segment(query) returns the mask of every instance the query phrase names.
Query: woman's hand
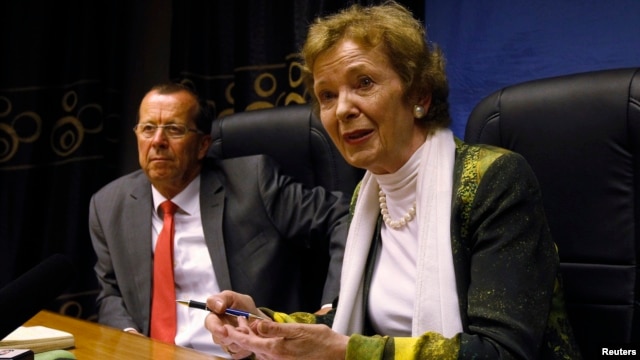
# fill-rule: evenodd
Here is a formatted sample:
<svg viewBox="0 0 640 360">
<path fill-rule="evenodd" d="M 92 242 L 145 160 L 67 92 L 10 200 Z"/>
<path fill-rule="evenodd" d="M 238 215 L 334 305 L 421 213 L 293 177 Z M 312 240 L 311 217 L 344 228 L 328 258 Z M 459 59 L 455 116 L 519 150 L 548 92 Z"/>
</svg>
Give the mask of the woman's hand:
<svg viewBox="0 0 640 360">
<path fill-rule="evenodd" d="M 248 324 L 243 321 L 238 327 L 226 327 L 227 333 L 225 341 L 249 353 L 254 353 L 257 359 L 269 360 L 274 359 L 344 359 L 349 338 L 333 331 L 325 325 L 288 323 L 279 323 L 271 321 L 255 321 Z"/>
<path fill-rule="evenodd" d="M 235 359 L 241 359 L 251 355 L 251 351 L 247 351 L 236 345 L 229 337 L 229 331 L 242 332 L 248 333 L 251 331 L 249 327 L 249 322 L 241 317 L 236 317 L 225 313 L 225 309 L 232 308 L 242 310 L 255 314 L 267 319 L 269 318 L 257 309 L 253 300 L 250 296 L 245 295 L 230 291 L 224 291 L 216 295 L 211 296 L 206 300 L 207 306 L 212 312 L 205 318 L 205 328 L 210 331 L 214 342 L 218 344 Z M 269 320 L 249 320 L 253 322 L 258 321 L 271 321 Z"/>
</svg>

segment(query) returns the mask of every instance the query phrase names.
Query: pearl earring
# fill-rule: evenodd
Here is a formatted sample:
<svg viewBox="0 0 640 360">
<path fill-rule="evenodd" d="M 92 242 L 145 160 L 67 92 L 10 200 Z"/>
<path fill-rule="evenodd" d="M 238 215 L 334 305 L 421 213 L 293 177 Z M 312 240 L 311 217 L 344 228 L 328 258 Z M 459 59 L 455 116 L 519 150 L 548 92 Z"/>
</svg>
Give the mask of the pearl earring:
<svg viewBox="0 0 640 360">
<path fill-rule="evenodd" d="M 426 115 L 424 107 L 420 105 L 414 105 L 413 112 L 414 117 L 419 119 L 424 117 Z"/>
</svg>

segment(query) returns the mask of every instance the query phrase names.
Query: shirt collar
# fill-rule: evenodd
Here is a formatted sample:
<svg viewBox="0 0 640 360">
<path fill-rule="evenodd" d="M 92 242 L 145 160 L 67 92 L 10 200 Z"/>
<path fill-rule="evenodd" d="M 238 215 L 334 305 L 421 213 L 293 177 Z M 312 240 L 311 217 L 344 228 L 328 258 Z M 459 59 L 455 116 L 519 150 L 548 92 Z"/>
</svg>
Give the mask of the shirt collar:
<svg viewBox="0 0 640 360">
<path fill-rule="evenodd" d="M 198 211 L 199 206 L 200 180 L 200 175 L 199 175 L 187 185 L 187 187 L 170 200 L 179 207 L 179 211 L 190 215 Z M 154 209 L 157 213 L 160 204 L 166 200 L 167 200 L 164 196 L 160 194 L 158 190 L 152 185 L 152 193 Z"/>
</svg>

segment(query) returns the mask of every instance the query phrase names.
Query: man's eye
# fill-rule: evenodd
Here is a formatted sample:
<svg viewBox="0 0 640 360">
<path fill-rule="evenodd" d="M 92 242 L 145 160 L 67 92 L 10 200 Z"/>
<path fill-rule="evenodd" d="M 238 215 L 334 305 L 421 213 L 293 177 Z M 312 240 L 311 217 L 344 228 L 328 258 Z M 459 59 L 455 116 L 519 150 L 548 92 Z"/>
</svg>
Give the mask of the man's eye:
<svg viewBox="0 0 640 360">
<path fill-rule="evenodd" d="M 141 131 L 145 133 L 155 133 L 157 126 L 150 124 L 145 124 L 143 125 L 142 126 Z"/>
<path fill-rule="evenodd" d="M 183 130 L 181 126 L 177 125 L 166 125 L 165 130 L 170 134 L 182 134 L 183 132 Z"/>
</svg>

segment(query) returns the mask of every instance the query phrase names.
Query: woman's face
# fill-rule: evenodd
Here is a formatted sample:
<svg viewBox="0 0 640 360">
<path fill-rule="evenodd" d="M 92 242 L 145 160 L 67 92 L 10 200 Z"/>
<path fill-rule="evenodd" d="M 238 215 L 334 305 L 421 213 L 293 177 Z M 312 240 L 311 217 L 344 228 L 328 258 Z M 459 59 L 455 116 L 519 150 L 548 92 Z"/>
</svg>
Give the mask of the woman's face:
<svg viewBox="0 0 640 360">
<path fill-rule="evenodd" d="M 353 166 L 366 169 L 377 174 L 393 173 L 402 166 L 425 140 L 426 136 L 425 130 L 413 116 L 413 104 L 407 104 L 404 100 L 404 88 L 401 79 L 392 67 L 387 55 L 382 51 L 381 46 L 371 49 L 366 49 L 346 38 L 318 57 L 312 70 L 314 81 L 314 92 L 319 102 L 321 121 L 344 158 Z M 429 104 L 427 100 L 420 103 L 427 109 Z"/>
</svg>

